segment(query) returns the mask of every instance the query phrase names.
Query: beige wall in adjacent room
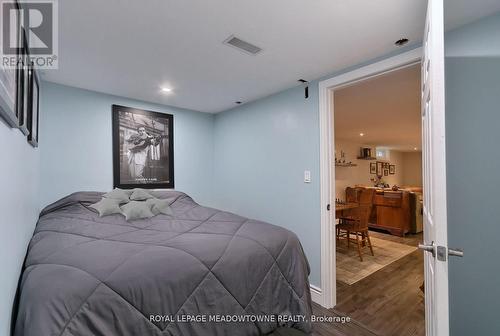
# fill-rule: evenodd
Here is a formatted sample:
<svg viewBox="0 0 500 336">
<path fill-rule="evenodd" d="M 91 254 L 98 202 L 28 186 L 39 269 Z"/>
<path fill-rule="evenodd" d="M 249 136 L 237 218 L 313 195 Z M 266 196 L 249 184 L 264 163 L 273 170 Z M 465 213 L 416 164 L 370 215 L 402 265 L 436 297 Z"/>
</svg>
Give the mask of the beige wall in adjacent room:
<svg viewBox="0 0 500 336">
<path fill-rule="evenodd" d="M 415 152 L 405 152 L 401 153 L 402 155 L 402 185 L 407 186 L 415 186 L 422 187 L 423 183 L 422 180 L 422 152 L 417 151 Z"/>
<path fill-rule="evenodd" d="M 345 199 L 345 190 L 347 186 L 363 185 L 372 186 L 373 182 L 369 179 L 376 177 L 376 175 L 370 173 L 370 163 L 377 161 L 373 160 L 357 160 L 361 147 L 371 147 L 373 157 L 375 154 L 375 147 L 358 143 L 342 140 L 335 140 L 335 148 L 337 158 L 340 159 L 341 151 L 345 151 L 345 157 L 346 161 L 358 165 L 355 167 L 335 167 L 335 192 L 336 198 Z M 389 151 L 389 156 L 388 160 L 380 160 L 396 165 L 396 174 L 393 175 L 383 176 L 382 180 L 392 186 L 395 185 L 401 186 L 403 183 L 403 152 L 393 151 Z"/>
</svg>

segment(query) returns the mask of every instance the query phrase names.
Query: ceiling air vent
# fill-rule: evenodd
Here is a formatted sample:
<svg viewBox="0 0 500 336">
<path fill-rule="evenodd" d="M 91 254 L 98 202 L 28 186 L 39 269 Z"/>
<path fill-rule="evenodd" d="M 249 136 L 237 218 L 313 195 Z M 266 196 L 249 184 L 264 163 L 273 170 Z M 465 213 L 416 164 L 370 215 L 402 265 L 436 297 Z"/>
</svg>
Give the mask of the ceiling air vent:
<svg viewBox="0 0 500 336">
<path fill-rule="evenodd" d="M 231 36 L 223 42 L 225 44 L 238 49 L 241 51 L 251 55 L 255 55 L 261 52 L 263 50 L 262 49 L 252 44 L 242 40 L 241 39 L 234 36 Z"/>
</svg>

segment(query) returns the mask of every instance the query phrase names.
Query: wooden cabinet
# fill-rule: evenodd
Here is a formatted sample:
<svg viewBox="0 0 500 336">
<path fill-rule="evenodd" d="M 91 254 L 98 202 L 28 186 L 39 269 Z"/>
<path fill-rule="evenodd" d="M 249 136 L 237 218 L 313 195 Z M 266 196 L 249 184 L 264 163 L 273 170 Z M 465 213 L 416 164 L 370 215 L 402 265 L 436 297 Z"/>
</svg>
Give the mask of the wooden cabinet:
<svg viewBox="0 0 500 336">
<path fill-rule="evenodd" d="M 389 191 L 377 190 L 374 199 L 372 211 L 368 227 L 386 230 L 395 235 L 402 236 L 410 231 L 410 208 L 409 193 L 405 191 Z"/>
</svg>

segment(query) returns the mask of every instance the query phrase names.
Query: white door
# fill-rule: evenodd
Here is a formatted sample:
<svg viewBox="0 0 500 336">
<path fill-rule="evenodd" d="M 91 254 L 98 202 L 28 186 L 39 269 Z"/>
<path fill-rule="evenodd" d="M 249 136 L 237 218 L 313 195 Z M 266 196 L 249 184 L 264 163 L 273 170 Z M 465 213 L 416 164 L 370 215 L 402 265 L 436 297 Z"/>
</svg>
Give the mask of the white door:
<svg viewBox="0 0 500 336">
<path fill-rule="evenodd" d="M 424 250 L 425 286 L 426 336 L 449 336 L 448 299 L 448 270 L 446 182 L 445 128 L 444 48 L 444 33 L 443 0 L 428 0 L 428 6 L 425 33 L 423 41 L 422 76 L 422 139 L 424 204 L 423 205 L 424 229 L 424 245 L 419 246 Z"/>
</svg>

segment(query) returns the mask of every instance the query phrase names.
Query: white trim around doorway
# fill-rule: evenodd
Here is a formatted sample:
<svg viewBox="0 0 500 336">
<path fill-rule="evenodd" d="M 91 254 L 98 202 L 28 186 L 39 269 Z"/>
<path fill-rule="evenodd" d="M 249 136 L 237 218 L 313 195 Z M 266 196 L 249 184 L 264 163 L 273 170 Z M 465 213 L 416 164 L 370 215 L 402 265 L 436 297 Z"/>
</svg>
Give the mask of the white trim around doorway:
<svg viewBox="0 0 500 336">
<path fill-rule="evenodd" d="M 319 115 L 320 137 L 320 166 L 321 228 L 321 288 L 311 285 L 312 300 L 326 308 L 333 308 L 336 304 L 336 262 L 335 258 L 336 244 L 334 235 L 335 209 L 333 190 L 335 189 L 331 182 L 335 180 L 335 171 L 331 165 L 334 134 L 333 119 L 334 112 L 333 91 L 341 87 L 353 84 L 360 81 L 406 67 L 421 62 L 422 48 L 414 49 L 336 76 L 319 82 Z"/>
</svg>

